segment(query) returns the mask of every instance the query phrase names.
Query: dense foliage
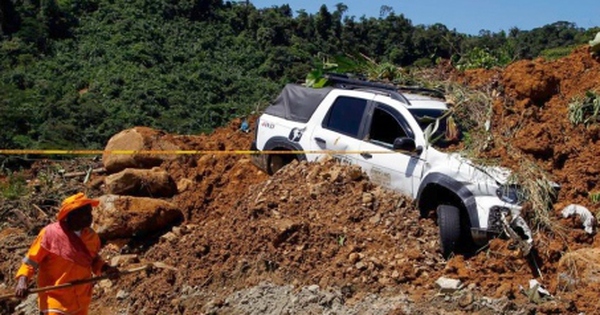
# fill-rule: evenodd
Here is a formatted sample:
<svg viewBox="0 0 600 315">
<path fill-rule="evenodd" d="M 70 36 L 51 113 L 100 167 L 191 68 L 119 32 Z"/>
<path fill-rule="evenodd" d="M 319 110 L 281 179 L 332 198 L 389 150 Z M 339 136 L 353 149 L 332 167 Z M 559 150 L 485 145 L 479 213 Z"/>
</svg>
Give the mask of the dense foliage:
<svg viewBox="0 0 600 315">
<path fill-rule="evenodd" d="M 257 10 L 250 1 L 194 0 L 7 0 L 0 3 L 0 124 L 4 127 L 0 137 L 0 148 L 94 149 L 103 147 L 110 136 L 123 129 L 138 125 L 148 126 L 175 133 L 201 133 L 221 125 L 235 117 L 242 117 L 265 105 L 285 83 L 302 80 L 315 64 L 335 55 L 366 56 L 382 64 L 425 67 L 434 65 L 439 58 L 450 59 L 461 68 L 502 66 L 515 59 L 533 58 L 548 50 L 586 43 L 597 30 L 584 30 L 571 23 L 559 22 L 529 31 L 511 29 L 508 34 L 483 31 L 477 36 L 461 34 L 442 25 L 414 25 L 407 17 L 383 6 L 380 18 L 346 16 L 347 6 L 340 3 L 331 13 L 325 5 L 317 12 L 294 11 L 287 5 Z"/>
</svg>

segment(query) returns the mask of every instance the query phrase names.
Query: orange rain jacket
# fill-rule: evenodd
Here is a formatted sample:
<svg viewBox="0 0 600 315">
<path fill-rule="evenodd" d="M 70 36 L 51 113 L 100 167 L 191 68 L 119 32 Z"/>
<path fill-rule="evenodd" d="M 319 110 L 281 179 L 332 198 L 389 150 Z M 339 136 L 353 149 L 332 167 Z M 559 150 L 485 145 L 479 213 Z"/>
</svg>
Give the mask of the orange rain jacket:
<svg viewBox="0 0 600 315">
<path fill-rule="evenodd" d="M 45 233 L 48 227 L 44 227 L 31 246 L 17 273 L 17 277 L 26 276 L 30 281 L 38 268 L 37 286 L 40 287 L 57 285 L 77 280 L 90 278 L 92 274 L 99 275 L 105 262 L 98 254 L 101 246 L 100 239 L 93 229 L 87 227 L 81 231 L 80 237 L 93 259 L 88 266 L 83 266 L 49 251 L 42 246 Z M 89 283 L 70 287 L 38 293 L 39 312 L 55 314 L 86 314 L 91 302 L 93 284 Z"/>
</svg>

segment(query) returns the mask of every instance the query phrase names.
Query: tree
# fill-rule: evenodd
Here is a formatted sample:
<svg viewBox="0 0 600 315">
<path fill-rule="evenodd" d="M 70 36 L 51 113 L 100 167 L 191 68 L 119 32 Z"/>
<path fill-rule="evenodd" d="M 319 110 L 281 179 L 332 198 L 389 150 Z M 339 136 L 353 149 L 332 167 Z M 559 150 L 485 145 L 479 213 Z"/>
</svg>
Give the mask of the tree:
<svg viewBox="0 0 600 315">
<path fill-rule="evenodd" d="M 315 19 L 316 30 L 318 34 L 322 40 L 327 41 L 329 38 L 330 31 L 332 26 L 332 15 L 328 10 L 326 5 L 322 5 L 320 8 L 318 13 Z"/>
<path fill-rule="evenodd" d="M 391 6 L 383 5 L 380 7 L 380 11 L 379 18 L 381 18 L 382 19 L 387 17 L 390 14 L 394 12 L 393 8 Z"/>
</svg>

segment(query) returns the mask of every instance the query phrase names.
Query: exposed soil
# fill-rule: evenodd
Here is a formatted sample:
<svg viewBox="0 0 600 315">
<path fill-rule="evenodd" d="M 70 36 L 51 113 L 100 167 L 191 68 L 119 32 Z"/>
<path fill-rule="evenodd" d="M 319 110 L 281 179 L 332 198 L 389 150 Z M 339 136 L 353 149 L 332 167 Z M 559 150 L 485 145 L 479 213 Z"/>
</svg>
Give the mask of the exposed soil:
<svg viewBox="0 0 600 315">
<path fill-rule="evenodd" d="M 526 314 L 596 314 L 600 285 L 583 285 L 566 290 L 558 284 L 558 261 L 565 254 L 581 248 L 599 248 L 598 236 L 586 234 L 578 220 L 561 218 L 560 211 L 571 203 L 581 204 L 597 215 L 598 205 L 592 203 L 588 193 L 599 191 L 600 125 L 572 126 L 568 119 L 568 105 L 573 97 L 582 96 L 588 90 L 600 90 L 600 63 L 591 57 L 587 47 L 582 47 L 567 57 L 554 61 L 518 61 L 502 70 L 446 71 L 445 77 L 485 91 L 499 91 L 494 103 L 492 133 L 530 157 L 562 187 L 550 216 L 564 228 L 564 234 L 541 230 L 535 233 L 536 264 L 522 258 L 502 239 L 492 241 L 489 247 L 471 257 L 455 256 L 446 263 L 439 252 L 438 230 L 433 220 L 419 217 L 409 198 L 375 186 L 356 168 L 339 165 L 330 160 L 314 163 L 293 163 L 271 177 L 259 171 L 246 155 L 222 155 L 184 156 L 162 165 L 176 181 L 187 178 L 192 186 L 171 199 L 185 213 L 184 232 L 174 240 L 139 240 L 124 247 L 122 243 L 107 244 L 101 253 L 107 258 L 123 252 L 135 252 L 145 261 L 159 261 L 177 267 L 178 271 L 159 271 L 126 276 L 110 288 L 97 288 L 92 314 L 416 314 L 467 314 Z M 4 223 L 0 228 L 0 283 L 11 289 L 14 285 L 14 273 L 34 233 L 13 218 L 13 223 Z M 248 150 L 254 134 L 239 131 L 240 120 L 209 135 L 193 136 L 172 135 L 172 140 L 185 150 Z M 520 286 L 529 289 L 529 279 L 536 279 L 552 294 L 552 298 L 534 302 L 520 290 Z M 439 294 L 435 282 L 441 276 L 461 280 L 465 287 L 453 295 Z M 521 162 L 503 146 L 497 146 L 482 154 L 501 159 L 502 164 L 514 168 Z M 87 186 L 92 195 L 102 195 L 101 189 L 91 187 L 102 178 L 94 174 Z M 18 302 L 5 302 L 0 307 L 11 311 Z M 43 208 L 50 216 L 52 208 Z M 44 226 L 41 218 L 35 226 Z"/>
</svg>

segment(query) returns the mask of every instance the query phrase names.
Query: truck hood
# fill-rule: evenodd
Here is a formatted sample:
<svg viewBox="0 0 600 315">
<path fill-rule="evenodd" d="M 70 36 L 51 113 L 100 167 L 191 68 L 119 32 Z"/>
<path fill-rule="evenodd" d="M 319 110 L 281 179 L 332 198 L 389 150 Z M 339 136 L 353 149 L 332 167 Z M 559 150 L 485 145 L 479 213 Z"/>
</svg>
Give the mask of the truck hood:
<svg viewBox="0 0 600 315">
<path fill-rule="evenodd" d="M 447 110 L 448 106 L 446 102 L 431 97 L 415 94 L 407 93 L 402 94 L 411 102 L 410 108 L 434 109 Z"/>
<path fill-rule="evenodd" d="M 492 178 L 497 182 L 500 184 L 503 184 L 507 182 L 512 172 L 508 168 L 497 166 L 484 166 L 478 165 L 474 163 L 470 160 L 468 160 L 468 164 L 469 163 L 475 168 L 485 173 Z"/>
<path fill-rule="evenodd" d="M 462 182 L 477 183 L 487 183 L 495 186 L 499 186 L 506 183 L 511 175 L 511 171 L 507 168 L 496 166 L 486 166 L 478 164 L 467 158 L 457 153 L 446 153 L 439 151 L 432 147 L 429 147 L 428 152 L 428 159 L 429 165 L 434 166 L 431 171 L 435 171 L 440 165 L 444 169 L 442 173 L 450 175 L 457 180 Z"/>
</svg>

